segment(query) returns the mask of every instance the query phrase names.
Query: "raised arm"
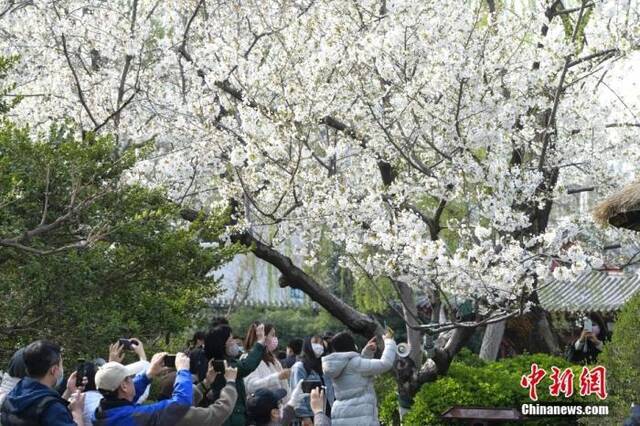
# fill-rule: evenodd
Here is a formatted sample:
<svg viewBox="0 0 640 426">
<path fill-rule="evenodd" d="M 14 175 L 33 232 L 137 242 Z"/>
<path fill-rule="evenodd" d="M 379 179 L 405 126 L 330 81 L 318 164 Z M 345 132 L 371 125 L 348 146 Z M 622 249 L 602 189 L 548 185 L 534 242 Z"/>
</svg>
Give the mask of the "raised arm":
<svg viewBox="0 0 640 426">
<path fill-rule="evenodd" d="M 361 358 L 359 365 L 356 367 L 356 371 L 365 376 L 373 376 L 381 374 L 391 369 L 396 356 L 396 344 L 393 339 L 384 337 L 385 348 L 380 359 L 371 359 Z"/>
</svg>

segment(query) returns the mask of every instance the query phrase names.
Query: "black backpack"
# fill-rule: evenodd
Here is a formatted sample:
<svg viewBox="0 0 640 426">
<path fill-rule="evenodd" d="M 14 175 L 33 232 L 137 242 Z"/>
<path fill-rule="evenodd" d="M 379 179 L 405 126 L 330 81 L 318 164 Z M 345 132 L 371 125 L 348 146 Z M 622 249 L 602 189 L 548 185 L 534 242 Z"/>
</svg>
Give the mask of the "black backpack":
<svg viewBox="0 0 640 426">
<path fill-rule="evenodd" d="M 60 398 L 52 395 L 49 395 L 42 398 L 38 401 L 30 406 L 18 415 L 12 413 L 12 404 L 6 399 L 0 409 L 0 423 L 4 426 L 39 426 L 42 424 L 40 418 L 49 405 L 60 400 Z"/>
</svg>

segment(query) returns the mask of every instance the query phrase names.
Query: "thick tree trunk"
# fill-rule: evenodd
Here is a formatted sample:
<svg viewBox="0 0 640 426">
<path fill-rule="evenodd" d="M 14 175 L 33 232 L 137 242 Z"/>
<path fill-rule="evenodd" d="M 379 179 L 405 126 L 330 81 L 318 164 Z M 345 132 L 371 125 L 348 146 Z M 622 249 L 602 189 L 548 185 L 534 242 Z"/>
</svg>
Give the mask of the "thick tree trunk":
<svg viewBox="0 0 640 426">
<path fill-rule="evenodd" d="M 487 325 L 485 330 L 479 355 L 481 359 L 488 361 L 496 361 L 506 325 L 506 320 L 503 321 L 496 322 Z"/>
<path fill-rule="evenodd" d="M 411 358 L 415 365 L 422 365 L 422 352 L 421 347 L 422 337 L 422 333 L 414 327 L 419 326 L 418 313 L 414 293 L 412 289 L 406 283 L 399 281 L 395 281 L 394 284 L 403 306 L 404 319 L 406 324 L 407 342 L 411 348 L 409 358 Z"/>
<path fill-rule="evenodd" d="M 551 353 L 559 356 L 562 352 L 557 334 L 554 331 L 548 313 L 542 309 L 534 309 L 532 313 L 533 315 L 535 329 L 538 333 L 534 336 L 535 342 L 535 346 L 541 352 Z"/>
</svg>

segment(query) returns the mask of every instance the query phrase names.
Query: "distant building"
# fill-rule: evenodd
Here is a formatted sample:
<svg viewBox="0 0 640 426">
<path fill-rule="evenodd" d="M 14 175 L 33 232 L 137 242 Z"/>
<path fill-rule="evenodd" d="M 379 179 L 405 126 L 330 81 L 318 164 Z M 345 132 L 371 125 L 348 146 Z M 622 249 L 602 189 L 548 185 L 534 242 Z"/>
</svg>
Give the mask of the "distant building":
<svg viewBox="0 0 640 426">
<path fill-rule="evenodd" d="M 302 306 L 308 299 L 301 290 L 288 287 L 282 289 L 279 285 L 280 272 L 273 266 L 249 253 L 245 255 L 236 255 L 233 260 L 219 269 L 213 272 L 214 277 L 221 279 L 221 286 L 225 291 L 210 302 L 215 307 L 224 307 L 245 305 L 254 306 L 258 305 L 271 306 Z M 295 265 L 301 265 L 303 258 L 299 255 L 300 239 L 292 238 L 278 248 L 280 252 L 291 259 Z M 262 232 L 261 240 L 265 240 L 267 232 Z M 256 230 L 250 230 L 255 234 Z"/>
</svg>

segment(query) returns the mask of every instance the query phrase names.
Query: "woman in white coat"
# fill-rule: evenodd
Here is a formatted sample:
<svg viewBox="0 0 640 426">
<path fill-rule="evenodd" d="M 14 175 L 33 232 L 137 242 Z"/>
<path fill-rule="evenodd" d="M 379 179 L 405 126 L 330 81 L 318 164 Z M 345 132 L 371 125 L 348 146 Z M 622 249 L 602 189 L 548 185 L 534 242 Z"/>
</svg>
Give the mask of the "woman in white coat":
<svg viewBox="0 0 640 426">
<path fill-rule="evenodd" d="M 374 377 L 391 369 L 396 356 L 396 343 L 388 333 L 383 336 L 385 346 L 380 359 L 371 359 L 375 350 L 375 344 L 370 341 L 362 355 L 358 353 L 353 337 L 349 332 L 342 332 L 335 335 L 331 341 L 332 353 L 322 358 L 322 366 L 324 374 L 332 379 L 335 396 L 335 400 L 331 412 L 331 420 L 332 426 L 350 425 L 374 426 L 379 425 L 377 406 L 377 400 L 374 388 Z"/>
<path fill-rule="evenodd" d="M 266 338 L 265 343 L 266 349 L 262 360 L 256 369 L 250 374 L 244 378 L 244 382 L 247 398 L 259 389 L 266 389 L 274 391 L 278 389 L 284 389 L 288 392 L 284 400 L 288 400 L 289 388 L 288 381 L 290 374 L 290 370 L 282 367 L 275 353 L 278 347 L 278 339 L 276 335 L 276 330 L 272 324 L 264 324 L 264 330 Z M 256 333 L 256 327 L 261 324 L 255 321 L 250 327 L 247 333 L 244 344 L 244 348 L 251 348 L 257 340 Z"/>
</svg>

